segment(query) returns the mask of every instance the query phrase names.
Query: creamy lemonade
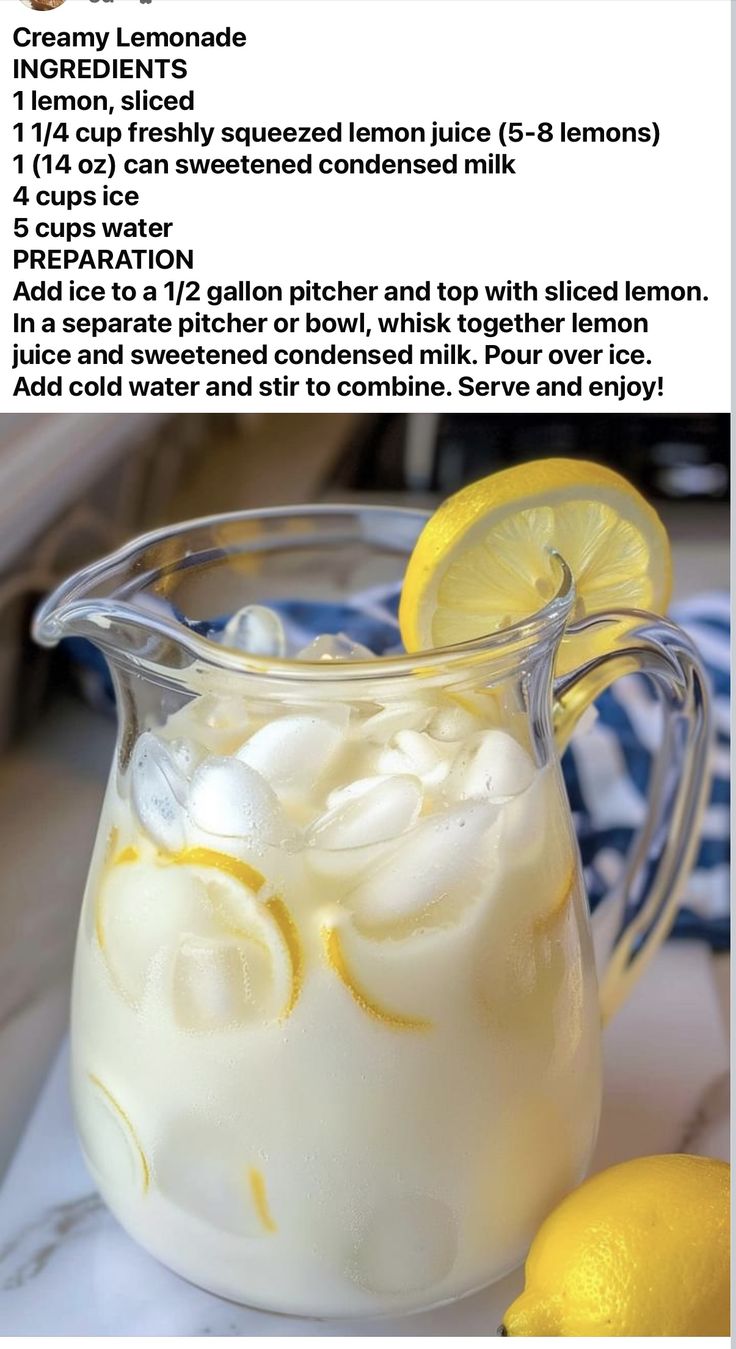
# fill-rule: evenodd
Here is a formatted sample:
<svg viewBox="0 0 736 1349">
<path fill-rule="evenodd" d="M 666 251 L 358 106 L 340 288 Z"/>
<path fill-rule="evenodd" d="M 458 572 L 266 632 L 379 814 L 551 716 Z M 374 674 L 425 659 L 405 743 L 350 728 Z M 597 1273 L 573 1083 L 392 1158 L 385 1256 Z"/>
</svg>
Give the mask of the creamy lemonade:
<svg viewBox="0 0 736 1349">
<path fill-rule="evenodd" d="M 521 1262 L 542 1220 L 585 1172 L 595 1140 L 600 1103 L 600 1033 L 668 932 L 694 855 L 708 786 L 709 704 L 705 672 L 687 635 L 662 618 L 672 582 L 667 535 L 652 508 L 619 474 L 585 460 L 546 460 L 503 470 L 451 496 L 433 515 L 378 506 L 320 506 L 237 512 L 156 530 L 70 578 L 39 608 L 33 631 L 46 647 L 69 635 L 93 641 L 108 661 L 117 694 L 118 742 L 81 917 L 72 998 L 72 1090 L 80 1136 L 92 1177 L 126 1230 L 165 1264 L 216 1294 L 271 1310 L 323 1317 L 379 1314 L 431 1307 L 487 1285 Z M 646 820 L 629 875 L 602 903 L 593 960 L 591 928 L 559 755 L 592 699 L 614 679 L 637 669 L 659 689 L 665 727 Z M 386 600 L 401 590 L 398 619 Z"/>
<path fill-rule="evenodd" d="M 73 1090 L 83 1149 L 100 1191 L 131 1234 L 182 1275 L 229 1298 L 286 1312 L 349 1316 L 429 1306 L 482 1286 L 519 1263 L 540 1220 L 586 1169 L 596 1131 L 600 1093 L 597 995 L 577 853 L 556 762 L 541 764 L 530 748 L 526 716 L 495 716 L 493 694 L 464 695 L 416 680 L 410 692 L 380 701 L 365 695 L 265 702 L 204 692 L 139 734 L 124 770 L 113 775 L 81 919 L 73 1002 Z M 279 616 L 253 607 L 234 619 L 225 640 L 283 652 Z M 303 653 L 311 662 L 368 656 L 327 636 Z"/>
</svg>

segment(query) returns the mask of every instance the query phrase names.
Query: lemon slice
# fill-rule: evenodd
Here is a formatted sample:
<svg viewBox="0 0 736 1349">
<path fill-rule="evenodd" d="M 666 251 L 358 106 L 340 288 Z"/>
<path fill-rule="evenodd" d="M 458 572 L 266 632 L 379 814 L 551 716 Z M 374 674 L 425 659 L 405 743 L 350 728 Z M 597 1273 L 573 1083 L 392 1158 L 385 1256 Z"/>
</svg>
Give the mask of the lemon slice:
<svg viewBox="0 0 736 1349">
<path fill-rule="evenodd" d="M 228 854 L 205 848 L 191 848 L 174 855 L 168 860 L 177 866 L 185 866 L 206 878 L 208 871 L 218 874 L 218 884 L 208 881 L 208 895 L 221 925 L 228 934 L 258 943 L 268 952 L 274 989 L 280 990 L 280 1019 L 286 1019 L 292 1012 L 300 995 L 303 979 L 303 955 L 300 936 L 292 915 L 284 900 L 278 894 L 262 900 L 254 898 L 266 884 L 264 876 L 248 864 Z"/>
<path fill-rule="evenodd" d="M 77 1101 L 80 1127 L 86 1151 L 93 1165 L 106 1182 L 116 1186 L 133 1184 L 145 1194 L 149 1189 L 151 1178 L 151 1167 L 130 1117 L 110 1090 L 94 1073 L 88 1073 L 84 1089 L 79 1092 Z"/>
<path fill-rule="evenodd" d="M 204 847 L 191 847 L 171 855 L 170 861 L 178 865 L 186 865 L 212 868 L 232 877 L 242 885 L 256 894 L 264 887 L 265 879 L 261 873 L 247 863 L 229 854 Z M 164 857 L 164 861 L 168 861 L 169 857 Z"/>
<path fill-rule="evenodd" d="M 671 592 L 671 556 L 666 532 L 655 511 L 626 479 L 604 466 L 580 460 L 547 459 L 508 468 L 470 485 L 443 502 L 422 531 L 409 561 L 403 587 L 399 615 L 402 638 L 407 651 L 419 651 L 472 640 L 497 632 L 536 613 L 559 589 L 551 554 L 560 553 L 575 579 L 576 600 L 571 622 L 619 607 L 665 611 Z M 596 651 L 600 638 L 588 635 L 570 639 L 561 667 L 566 670 Z"/>
<path fill-rule="evenodd" d="M 364 988 L 348 964 L 340 933 L 335 926 L 324 925 L 321 931 L 322 943 L 327 966 L 333 971 L 344 985 L 357 1005 L 364 1013 L 378 1022 L 397 1030 L 423 1031 L 431 1028 L 430 1023 L 422 1018 L 412 1017 L 385 1007 Z"/>
<path fill-rule="evenodd" d="M 143 862 L 133 846 L 120 851 L 104 876 L 96 899 L 95 926 L 97 941 L 117 989 L 134 1005 L 141 1004 L 158 958 L 165 954 L 172 963 L 172 988 L 177 1019 L 189 1029 L 208 1029 L 264 1019 L 284 1020 L 292 1013 L 301 993 L 304 963 L 300 934 L 287 903 L 276 893 L 260 898 L 267 881 L 259 871 L 235 856 L 207 848 L 192 847 L 175 854 L 160 854 L 154 862 Z"/>
</svg>

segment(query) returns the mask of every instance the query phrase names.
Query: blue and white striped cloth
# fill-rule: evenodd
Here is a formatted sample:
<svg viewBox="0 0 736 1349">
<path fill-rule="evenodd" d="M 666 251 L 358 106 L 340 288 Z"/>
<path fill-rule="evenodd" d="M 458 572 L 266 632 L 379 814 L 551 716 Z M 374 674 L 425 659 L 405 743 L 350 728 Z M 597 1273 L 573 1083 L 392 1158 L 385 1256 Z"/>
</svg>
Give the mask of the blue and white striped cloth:
<svg viewBox="0 0 736 1349">
<path fill-rule="evenodd" d="M 651 685 L 642 676 L 631 676 L 612 685 L 596 702 L 598 717 L 591 729 L 573 738 L 562 763 L 577 833 L 591 906 L 595 906 L 620 875 L 631 840 L 642 820 L 646 806 L 646 786 L 652 760 L 659 743 L 661 727 L 660 709 Z M 697 647 L 710 677 L 716 735 L 712 758 L 713 777 L 709 802 L 703 820 L 699 849 L 674 929 L 674 936 L 706 939 L 716 951 L 730 948 L 730 617 L 728 596 L 717 594 L 703 595 L 672 607 L 671 618 L 685 629 Z"/>
<path fill-rule="evenodd" d="M 617 682 L 596 701 L 597 717 L 591 727 L 574 735 L 562 764 L 577 834 L 591 907 L 595 908 L 620 875 L 630 843 L 645 814 L 647 777 L 660 735 L 659 705 L 650 684 L 641 676 L 631 676 Z M 696 862 L 674 930 L 674 936 L 704 939 L 716 950 L 727 949 L 730 943 L 729 900 L 730 706 L 730 625 L 728 596 L 720 593 L 702 595 L 672 608 L 672 618 L 686 630 L 699 649 L 710 676 L 717 734 L 713 760 L 714 777 Z M 282 616 L 294 650 L 306 645 L 319 633 L 345 632 L 380 656 L 401 650 L 397 616 L 399 593 L 395 588 L 367 591 L 351 602 L 278 601 L 271 604 Z M 111 703 L 112 691 L 102 659 L 86 642 L 68 642 L 83 670 L 83 686 L 94 701 Z M 205 635 L 214 635 L 227 621 L 222 617 L 211 622 L 190 624 Z"/>
</svg>

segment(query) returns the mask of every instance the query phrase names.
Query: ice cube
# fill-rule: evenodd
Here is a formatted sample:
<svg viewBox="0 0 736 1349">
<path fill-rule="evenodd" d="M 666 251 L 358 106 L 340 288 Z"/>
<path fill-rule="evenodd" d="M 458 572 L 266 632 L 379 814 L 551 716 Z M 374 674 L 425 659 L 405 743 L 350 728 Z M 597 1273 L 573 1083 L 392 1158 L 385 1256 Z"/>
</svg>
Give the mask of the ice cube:
<svg viewBox="0 0 736 1349">
<path fill-rule="evenodd" d="M 359 734 L 373 743 L 383 745 L 397 733 L 406 730 L 423 731 L 432 717 L 432 705 L 418 699 L 385 705 L 362 722 L 359 729 Z"/>
<path fill-rule="evenodd" d="M 287 642 L 282 620 L 274 610 L 262 605 L 249 605 L 242 608 L 232 616 L 224 628 L 221 639 L 223 644 L 250 654 L 263 657 L 283 658 L 287 651 Z"/>
<path fill-rule="evenodd" d="M 136 1003 L 142 999 L 155 955 L 167 948 L 171 954 L 177 949 L 182 932 L 207 934 L 216 932 L 216 921 L 205 885 L 189 868 L 141 863 L 126 863 L 112 867 L 101 886 L 96 906 L 96 930 L 99 944 L 116 985 L 127 998 Z"/>
<path fill-rule="evenodd" d="M 87 1073 L 75 1087 L 75 1103 L 78 1126 L 84 1151 L 94 1172 L 108 1189 L 116 1193 L 147 1190 L 150 1178 L 149 1163 L 128 1113 L 129 1102 L 124 1109 L 107 1085 L 95 1075 Z"/>
<path fill-rule="evenodd" d="M 190 779 L 201 757 L 200 751 L 192 741 L 180 737 L 167 742 L 169 752 L 176 766 L 184 777 Z"/>
<path fill-rule="evenodd" d="M 310 662 L 355 661 L 374 660 L 374 653 L 366 646 L 353 640 L 341 631 L 336 634 L 322 634 L 317 636 L 306 646 L 297 652 L 297 659 Z"/>
<path fill-rule="evenodd" d="M 454 742 L 462 740 L 483 729 L 480 719 L 457 702 L 447 701 L 435 709 L 431 718 L 426 727 L 428 733 L 432 738 L 441 742 Z"/>
<path fill-rule="evenodd" d="M 266 779 L 280 795 L 289 798 L 310 794 L 315 783 L 332 766 L 345 743 L 345 736 L 339 725 L 326 717 L 295 714 L 285 716 L 264 724 L 237 750 L 237 760 Z"/>
<path fill-rule="evenodd" d="M 501 800 L 521 794 L 530 786 L 535 776 L 535 768 L 530 756 L 518 742 L 504 731 L 489 730 L 469 739 L 463 746 L 453 764 L 452 771 L 447 783 L 448 793 L 461 799 L 480 797 Z"/>
<path fill-rule="evenodd" d="M 483 845 L 498 813 L 498 808 L 486 802 L 469 802 L 424 818 L 392 849 L 385 862 L 371 870 L 344 899 L 359 925 L 367 931 L 387 930 L 434 917 L 431 910 L 436 909 L 446 900 L 469 902 L 488 868 Z"/>
<path fill-rule="evenodd" d="M 252 1185 L 247 1145 L 237 1130 L 204 1119 L 179 1119 L 164 1133 L 155 1155 L 156 1186 L 168 1202 L 210 1226 L 216 1234 L 224 1231 L 240 1237 L 263 1237 L 269 1234 L 259 1213 Z"/>
<path fill-rule="evenodd" d="M 387 843 L 374 844 L 363 847 L 355 847 L 345 850 L 331 850 L 314 843 L 304 851 L 304 859 L 311 870 L 322 877 L 338 881 L 343 885 L 355 884 L 360 875 L 370 866 L 375 865 L 386 857 Z M 340 786 L 327 793 L 328 812 L 356 800 L 373 787 L 378 779 L 374 776 L 358 779 Z"/>
<path fill-rule="evenodd" d="M 230 753 L 241 743 L 248 729 L 250 718 L 245 700 L 237 697 L 220 697 L 210 694 L 198 697 L 192 706 L 191 715 L 192 720 L 191 733 L 198 743 L 210 754 L 218 755 Z"/>
<path fill-rule="evenodd" d="M 321 849 L 340 850 L 364 847 L 398 837 L 413 825 L 419 815 L 423 798 L 422 785 L 415 776 L 391 775 L 362 779 L 332 795 L 333 806 L 314 822 L 306 836 L 307 845 Z"/>
<path fill-rule="evenodd" d="M 271 893 L 271 883 L 254 868 L 242 867 L 233 855 L 194 849 L 181 863 L 205 885 L 213 919 L 208 931 L 181 928 L 173 965 L 171 988 L 174 1017 L 184 1029 L 200 1031 L 222 1030 L 256 1020 L 265 1023 L 277 1019 L 293 1006 L 298 993 L 301 964 L 298 933 L 284 901 Z"/>
<path fill-rule="evenodd" d="M 418 777 L 426 787 L 436 786 L 443 782 L 450 769 L 452 758 L 445 752 L 445 747 L 434 741 L 425 733 L 409 730 L 403 730 L 395 734 L 389 744 L 382 750 L 377 759 L 376 768 L 380 774 L 406 774 Z"/>
<path fill-rule="evenodd" d="M 204 760 L 196 770 L 189 789 L 188 810 L 193 823 L 209 835 L 247 840 L 259 847 L 266 845 L 278 846 L 291 839 L 294 831 L 283 815 L 279 801 L 271 786 L 257 770 L 240 759 L 213 756 Z"/>
<path fill-rule="evenodd" d="M 302 700 L 298 702 L 282 701 L 283 712 L 291 716 L 317 717 L 329 722 L 343 733 L 347 734 L 351 716 L 351 708 L 349 704 L 340 702 L 331 697 L 309 703 Z"/>
<path fill-rule="evenodd" d="M 302 857 L 310 871 L 323 880 L 339 885 L 342 892 L 355 886 L 362 875 L 371 868 L 381 864 L 392 850 L 394 844 L 390 841 L 361 847 L 338 850 L 324 849 L 316 846 L 306 849 Z"/>
<path fill-rule="evenodd" d="M 453 1211 L 442 1201 L 424 1194 L 407 1194 L 384 1201 L 377 1207 L 365 1227 L 356 1254 L 353 1277 L 359 1285 L 377 1293 L 395 1294 L 437 1290 L 452 1269 L 457 1255 L 457 1232 Z"/>
<path fill-rule="evenodd" d="M 555 893 L 568 882 L 575 858 L 575 850 L 568 799 L 551 766 L 536 772 L 528 789 L 499 803 L 499 826 L 502 852 L 508 863 L 532 876 L 531 886 L 535 903 L 543 902 L 548 891 Z"/>
<path fill-rule="evenodd" d="M 333 789 L 327 795 L 327 805 L 330 810 L 347 802 L 356 800 L 372 788 L 377 782 L 389 779 L 390 775 L 371 775 L 344 783 Z"/>
<path fill-rule="evenodd" d="M 186 1030 L 205 1032 L 228 1029 L 268 1015 L 269 987 L 271 980 L 268 950 L 254 942 L 239 942 L 225 938 L 214 939 L 185 935 L 181 940 L 176 957 L 173 976 L 173 1007 L 176 1020 Z"/>
<path fill-rule="evenodd" d="M 186 798 L 186 780 L 165 744 L 150 732 L 145 732 L 139 739 L 133 752 L 130 770 L 131 796 L 134 809 L 141 825 L 155 843 L 166 851 L 175 852 L 185 845 L 185 818 L 183 804 Z"/>
</svg>

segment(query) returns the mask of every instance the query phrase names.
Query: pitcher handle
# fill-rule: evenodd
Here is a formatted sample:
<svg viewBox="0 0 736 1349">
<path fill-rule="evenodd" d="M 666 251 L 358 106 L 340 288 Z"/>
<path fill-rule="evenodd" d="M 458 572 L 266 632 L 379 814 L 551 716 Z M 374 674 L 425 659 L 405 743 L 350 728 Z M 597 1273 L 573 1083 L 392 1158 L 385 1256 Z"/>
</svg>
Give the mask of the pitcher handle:
<svg viewBox="0 0 736 1349">
<path fill-rule="evenodd" d="M 644 674 L 656 689 L 662 710 L 662 741 L 651 771 L 647 817 L 632 846 L 622 877 L 602 903 L 616 920 L 615 933 L 599 983 L 603 1023 L 618 1009 L 670 930 L 697 849 L 701 820 L 708 793 L 711 732 L 710 700 L 706 673 L 695 647 L 683 630 L 669 621 L 644 612 L 622 611 L 591 617 L 568 628 L 568 637 L 574 640 L 583 632 L 603 636 L 608 650 L 554 681 L 554 725 L 559 746 L 563 749 L 581 713 L 613 680 L 630 673 Z M 637 906 L 627 919 L 631 905 Z"/>
</svg>

